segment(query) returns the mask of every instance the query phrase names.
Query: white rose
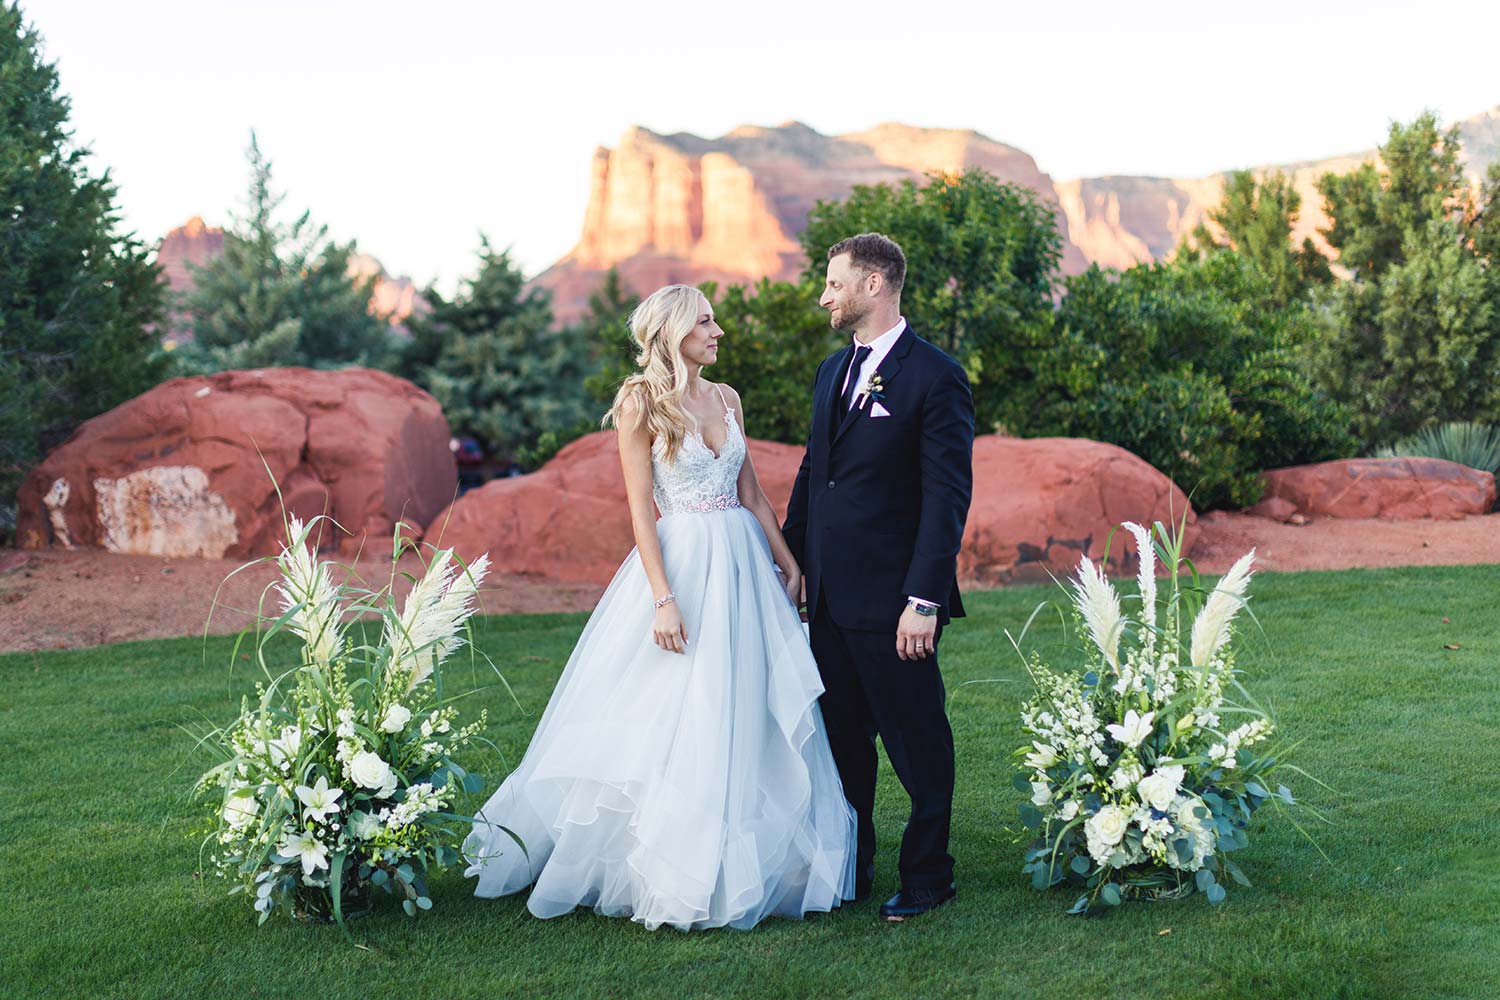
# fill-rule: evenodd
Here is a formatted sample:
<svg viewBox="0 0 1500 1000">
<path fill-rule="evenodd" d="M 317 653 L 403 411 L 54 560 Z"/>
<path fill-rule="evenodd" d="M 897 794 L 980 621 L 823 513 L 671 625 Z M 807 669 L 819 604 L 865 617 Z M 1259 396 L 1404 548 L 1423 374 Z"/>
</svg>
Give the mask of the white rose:
<svg viewBox="0 0 1500 1000">
<path fill-rule="evenodd" d="M 375 836 L 381 830 L 381 823 L 376 817 L 366 812 L 356 811 L 350 816 L 349 831 L 356 840 L 367 840 Z"/>
<path fill-rule="evenodd" d="M 1114 805 L 1106 805 L 1085 822 L 1085 833 L 1090 854 L 1096 862 L 1103 864 L 1113 852 L 1113 848 L 1122 840 L 1130 819 L 1125 811 Z"/>
<path fill-rule="evenodd" d="M 394 791 L 394 776 L 388 764 L 377 754 L 371 751 L 364 751 L 354 756 L 350 762 L 349 769 L 351 778 L 361 786 L 372 789 L 383 789 L 388 783 Z"/>
<path fill-rule="evenodd" d="M 387 733 L 397 733 L 401 731 L 412 717 L 411 711 L 400 704 L 393 704 L 388 709 L 380 724 L 381 730 Z"/>
<path fill-rule="evenodd" d="M 226 798 L 222 813 L 224 820 L 234 829 L 243 828 L 253 821 L 258 814 L 260 806 L 252 788 L 242 788 L 230 792 Z"/>
<path fill-rule="evenodd" d="M 1172 765 L 1159 768 L 1138 783 L 1137 790 L 1142 799 L 1155 809 L 1164 812 L 1168 810 L 1176 796 L 1186 770 L 1180 765 Z"/>
<path fill-rule="evenodd" d="M 1126 791 L 1133 787 L 1141 777 L 1141 768 L 1137 765 L 1132 764 L 1118 767 L 1111 776 L 1111 784 L 1116 790 Z"/>
<path fill-rule="evenodd" d="M 1070 798 L 1059 811 L 1059 818 L 1065 823 L 1073 820 L 1079 811 L 1079 803 L 1075 800 Z"/>
<path fill-rule="evenodd" d="M 1051 794 L 1050 785 L 1045 782 L 1031 782 L 1032 794 L 1031 800 L 1033 804 L 1039 807 L 1047 805 L 1051 799 Z"/>
</svg>

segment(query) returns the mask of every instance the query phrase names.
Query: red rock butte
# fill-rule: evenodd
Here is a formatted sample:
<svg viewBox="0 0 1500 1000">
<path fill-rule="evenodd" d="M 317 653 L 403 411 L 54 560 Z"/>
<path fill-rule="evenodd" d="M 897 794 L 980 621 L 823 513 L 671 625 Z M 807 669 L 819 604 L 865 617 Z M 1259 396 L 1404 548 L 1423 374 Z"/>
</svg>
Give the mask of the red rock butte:
<svg viewBox="0 0 1500 1000">
<path fill-rule="evenodd" d="M 855 186 L 922 178 L 930 172 L 955 173 L 974 166 L 1030 189 L 1055 210 L 1064 240 L 1063 273 L 1078 273 L 1092 263 L 1117 269 L 1168 256 L 1220 200 L 1226 173 L 1190 178 L 1110 176 L 1054 181 L 1028 153 L 971 130 L 932 129 L 889 123 L 861 132 L 828 137 L 797 121 L 774 127 L 743 126 L 713 140 L 682 132 L 665 136 L 640 127 L 628 128 L 615 147 L 596 150 L 584 226 L 574 249 L 534 280 L 552 292 L 558 320 L 568 322 L 585 313 L 588 297 L 611 267 L 618 270 L 627 286 L 642 293 L 671 282 L 753 283 L 763 277 L 788 280 L 804 268 L 798 238 L 816 201 L 844 198 Z M 1286 174 L 1302 197 L 1302 210 L 1293 235 L 1297 243 L 1307 236 L 1327 249 L 1319 231 L 1328 225 L 1315 182 L 1326 172 L 1346 172 L 1376 156 L 1372 150 L 1323 159 L 1250 168 L 1261 177 L 1276 169 Z M 1500 157 L 1500 111 L 1498 107 L 1459 123 L 1467 170 L 1475 178 Z"/>
</svg>

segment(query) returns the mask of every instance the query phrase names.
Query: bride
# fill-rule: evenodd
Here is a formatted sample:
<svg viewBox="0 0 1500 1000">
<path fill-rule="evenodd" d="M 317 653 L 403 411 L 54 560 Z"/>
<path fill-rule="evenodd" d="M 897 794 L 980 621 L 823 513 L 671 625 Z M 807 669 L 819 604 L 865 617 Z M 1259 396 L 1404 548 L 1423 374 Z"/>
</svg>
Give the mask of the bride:
<svg viewBox="0 0 1500 1000">
<path fill-rule="evenodd" d="M 701 369 L 715 362 L 722 334 L 707 298 L 690 286 L 670 285 L 649 296 L 630 317 L 641 370 L 623 383 L 605 423 L 616 424 L 636 547 L 623 563 L 583 631 L 522 762 L 479 812 L 464 849 L 481 898 L 513 893 L 533 885 L 528 907 L 537 917 L 555 917 L 583 904 L 609 916 L 628 916 L 650 928 L 752 927 L 764 917 L 830 910 L 854 895 L 855 816 L 845 800 L 816 702 L 823 688 L 793 601 L 802 579 L 748 456 L 739 397 L 732 388 L 704 381 Z"/>
</svg>

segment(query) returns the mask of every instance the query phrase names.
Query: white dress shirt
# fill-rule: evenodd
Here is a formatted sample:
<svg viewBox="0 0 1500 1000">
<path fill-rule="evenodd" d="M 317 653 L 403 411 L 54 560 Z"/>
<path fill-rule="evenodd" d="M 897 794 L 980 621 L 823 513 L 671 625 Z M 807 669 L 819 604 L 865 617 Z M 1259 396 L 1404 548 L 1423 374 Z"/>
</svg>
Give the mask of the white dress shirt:
<svg viewBox="0 0 1500 1000">
<path fill-rule="evenodd" d="M 893 347 L 906 327 L 906 322 L 903 315 L 895 326 L 867 345 L 859 342 L 856 336 L 853 340 L 854 347 L 868 346 L 872 349 L 858 373 L 851 371 L 841 387 L 841 395 L 847 392 L 850 378 L 858 377 L 857 387 L 866 384 Z M 913 595 L 908 595 L 911 600 L 930 607 L 939 606 L 939 602 L 935 602 Z M 857 391 L 851 404 L 851 409 L 861 401 Z"/>
<path fill-rule="evenodd" d="M 856 337 L 852 340 L 856 349 L 862 346 L 871 347 L 871 352 L 866 358 L 863 365 L 858 373 L 851 371 L 840 388 L 840 396 L 847 392 L 850 378 L 858 377 L 857 387 L 865 385 L 898 340 L 906 325 L 905 319 L 901 316 L 895 326 L 869 344 L 861 344 Z M 850 409 L 859 402 L 859 396 L 857 391 Z"/>
</svg>

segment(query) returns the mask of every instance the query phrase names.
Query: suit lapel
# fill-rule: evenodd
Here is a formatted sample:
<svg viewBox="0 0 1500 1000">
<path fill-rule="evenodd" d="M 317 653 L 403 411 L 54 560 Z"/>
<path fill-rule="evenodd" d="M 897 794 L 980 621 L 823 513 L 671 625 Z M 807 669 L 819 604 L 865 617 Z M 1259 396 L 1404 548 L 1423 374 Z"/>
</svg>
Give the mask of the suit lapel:
<svg viewBox="0 0 1500 1000">
<path fill-rule="evenodd" d="M 814 436 L 816 440 L 830 441 L 841 422 L 842 415 L 838 411 L 839 388 L 842 384 L 842 375 L 852 359 L 854 348 L 852 343 L 837 355 L 838 363 L 833 366 L 832 376 L 817 386 L 814 401 Z"/>
<path fill-rule="evenodd" d="M 901 369 L 905 358 L 910 353 L 915 336 L 908 323 L 891 349 L 876 368 L 876 372 L 885 384 L 890 384 Z M 835 444 L 860 419 L 862 407 L 858 405 L 841 415 L 835 431 L 833 440 Z M 869 407 L 872 403 L 866 400 L 865 407 Z"/>
</svg>

